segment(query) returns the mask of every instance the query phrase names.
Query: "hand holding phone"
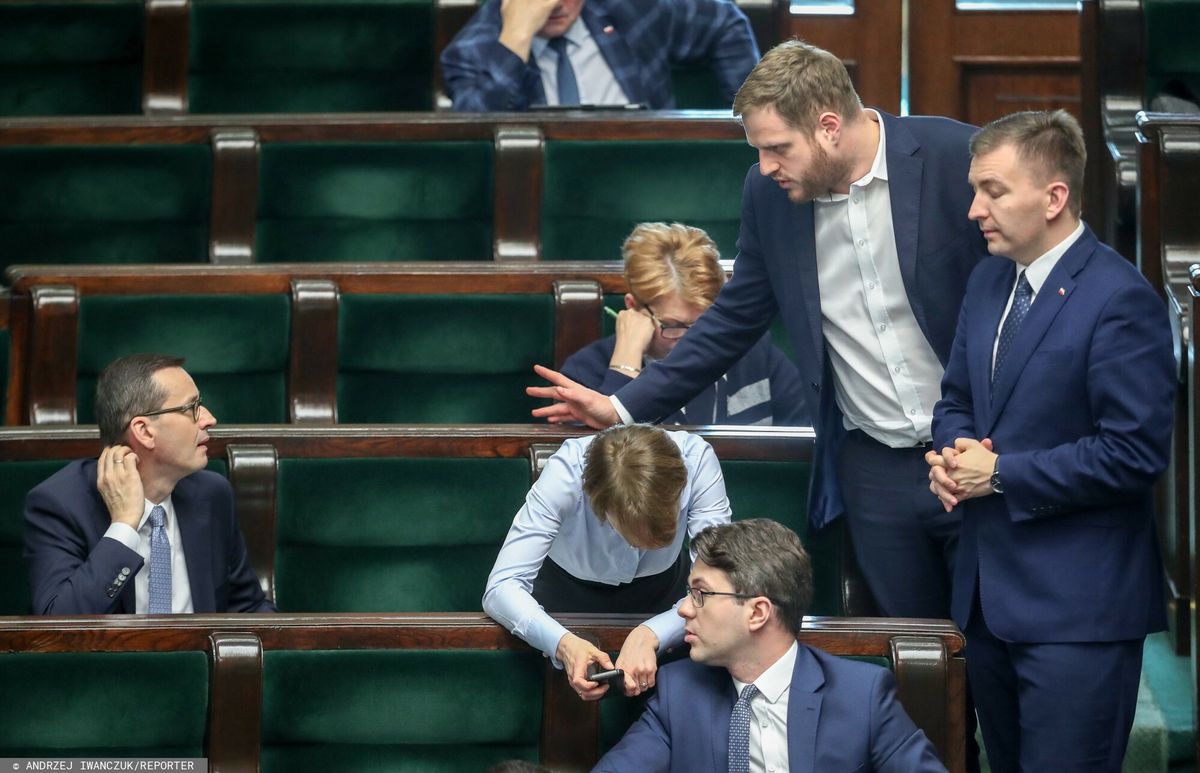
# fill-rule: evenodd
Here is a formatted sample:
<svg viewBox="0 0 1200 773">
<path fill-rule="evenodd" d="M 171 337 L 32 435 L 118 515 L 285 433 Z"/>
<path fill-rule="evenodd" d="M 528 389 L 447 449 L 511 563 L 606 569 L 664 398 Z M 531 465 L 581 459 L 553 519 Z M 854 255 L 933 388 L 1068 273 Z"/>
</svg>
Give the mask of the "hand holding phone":
<svg viewBox="0 0 1200 773">
<path fill-rule="evenodd" d="M 599 663 L 591 662 L 587 668 L 586 677 L 588 680 L 598 684 L 606 682 L 614 689 L 623 689 L 624 677 L 624 673 L 622 669 L 600 670 Z"/>
</svg>

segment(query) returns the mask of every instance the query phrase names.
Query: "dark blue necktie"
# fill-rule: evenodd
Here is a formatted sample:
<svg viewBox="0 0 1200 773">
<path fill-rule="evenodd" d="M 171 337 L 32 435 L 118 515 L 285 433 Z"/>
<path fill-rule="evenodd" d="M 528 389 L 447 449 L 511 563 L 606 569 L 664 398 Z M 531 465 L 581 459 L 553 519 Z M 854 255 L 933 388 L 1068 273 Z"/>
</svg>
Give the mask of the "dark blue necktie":
<svg viewBox="0 0 1200 773">
<path fill-rule="evenodd" d="M 560 105 L 580 105 L 580 98 L 575 73 L 567 54 L 567 47 L 569 42 L 565 36 L 549 39 L 548 44 L 556 53 L 558 57 L 556 78 L 558 90 L 558 100 Z"/>
<path fill-rule="evenodd" d="M 751 716 L 750 703 L 758 691 L 754 684 L 749 684 L 744 687 L 733 708 L 730 719 L 728 739 L 728 773 L 749 773 L 749 729 Z"/>
<path fill-rule="evenodd" d="M 1022 269 L 1018 279 L 1011 307 L 1001 329 L 997 346 L 992 377 L 993 387 L 1005 361 L 1017 332 L 1031 305 L 1033 290 Z"/>
</svg>

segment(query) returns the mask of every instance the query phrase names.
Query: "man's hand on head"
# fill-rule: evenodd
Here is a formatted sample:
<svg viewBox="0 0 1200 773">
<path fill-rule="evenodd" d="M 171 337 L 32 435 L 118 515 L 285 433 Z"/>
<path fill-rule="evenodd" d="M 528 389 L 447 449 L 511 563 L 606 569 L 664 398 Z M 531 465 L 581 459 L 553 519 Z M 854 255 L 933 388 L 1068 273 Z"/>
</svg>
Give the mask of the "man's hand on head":
<svg viewBox="0 0 1200 773">
<path fill-rule="evenodd" d="M 546 418 L 549 423 L 581 422 L 594 429 L 603 429 L 620 423 L 620 418 L 608 397 L 577 383 L 558 372 L 540 365 L 535 365 L 534 370 L 541 377 L 550 382 L 551 386 L 525 388 L 528 396 L 559 401 L 552 405 L 532 410 L 533 417 Z"/>
<path fill-rule="evenodd" d="M 501 0 L 501 14 L 502 26 L 499 38 L 499 42 L 514 53 L 523 61 L 528 61 L 534 36 L 540 31 L 561 0 Z"/>
<path fill-rule="evenodd" d="M 124 523 L 137 530 L 144 511 L 144 491 L 138 467 L 139 459 L 132 449 L 123 445 L 113 445 L 103 449 L 97 464 L 97 487 L 114 523 Z"/>
</svg>

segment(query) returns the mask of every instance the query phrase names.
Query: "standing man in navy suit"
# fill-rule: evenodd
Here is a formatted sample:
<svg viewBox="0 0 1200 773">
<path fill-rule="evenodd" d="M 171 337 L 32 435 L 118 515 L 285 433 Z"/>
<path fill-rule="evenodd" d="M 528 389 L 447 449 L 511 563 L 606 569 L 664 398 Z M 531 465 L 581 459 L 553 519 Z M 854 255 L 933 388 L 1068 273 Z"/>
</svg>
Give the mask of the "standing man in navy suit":
<svg viewBox="0 0 1200 773">
<path fill-rule="evenodd" d="M 931 439 L 930 425 L 967 277 L 986 250 L 977 228 L 969 221 L 968 142 L 974 128 L 942 117 L 897 118 L 862 106 L 843 63 L 832 54 L 801 41 L 789 41 L 766 53 L 739 91 L 733 106 L 760 161 L 748 174 L 743 195 L 739 250 L 730 282 L 671 353 L 609 399 L 547 369 L 537 370 L 554 386 L 528 389 L 530 395 L 563 401 L 533 412 L 554 421 L 583 421 L 596 428 L 623 421 L 654 421 L 671 414 L 730 369 L 781 315 L 794 348 L 801 379 L 812 388 L 806 408 L 817 437 L 808 509 L 813 528 L 820 528 L 845 513 L 859 564 L 884 615 L 948 618 L 949 580 L 959 528 L 959 513 L 946 513 L 929 495 L 925 454 Z"/>
<path fill-rule="evenodd" d="M 898 703 L 891 671 L 874 665 L 837 658 L 796 641 L 812 596 L 812 565 L 797 536 L 779 523 L 762 518 L 706 528 L 692 541 L 696 556 L 689 579 L 689 593 L 679 607 L 690 649 L 690 660 L 668 664 L 659 671 L 658 686 L 642 716 L 594 770 L 605 773 L 675 771 L 686 773 L 788 770 L 794 773 L 829 771 L 876 771 L 880 773 L 945 773 L 931 744 Z"/>
<path fill-rule="evenodd" d="M 954 585 L 953 616 L 968 637 L 968 668 L 989 760 L 994 771 L 1120 771 L 1133 718 L 1145 635 L 1165 628 L 1162 570 L 1154 526 L 1152 484 L 1168 464 L 1175 382 L 1171 332 L 1164 304 L 1133 265 L 1098 240 L 1079 217 L 1086 147 L 1076 119 L 1061 111 L 1014 114 L 989 124 L 972 139 L 971 183 L 976 193 L 970 216 L 979 223 L 991 253 L 970 278 L 933 428 L 938 452 L 929 452 L 931 488 L 947 509 L 964 513 Z"/>
<path fill-rule="evenodd" d="M 118 359 L 101 371 L 96 390 L 96 415 L 104 448 L 98 460 L 74 461 L 29 492 L 25 505 L 24 553 L 30 565 L 35 614 L 273 612 L 248 561 L 245 544 L 235 517 L 232 488 L 224 477 L 206 470 L 208 431 L 216 423 L 179 358 L 142 353 Z"/>
<path fill-rule="evenodd" d="M 441 62 L 444 84 L 456 111 L 522 111 L 536 106 L 581 104 L 598 105 L 640 104 L 652 109 L 674 109 L 671 65 L 709 63 L 722 93 L 729 101 L 760 57 L 747 17 L 729 0 L 489 0 L 442 52 Z"/>
</svg>

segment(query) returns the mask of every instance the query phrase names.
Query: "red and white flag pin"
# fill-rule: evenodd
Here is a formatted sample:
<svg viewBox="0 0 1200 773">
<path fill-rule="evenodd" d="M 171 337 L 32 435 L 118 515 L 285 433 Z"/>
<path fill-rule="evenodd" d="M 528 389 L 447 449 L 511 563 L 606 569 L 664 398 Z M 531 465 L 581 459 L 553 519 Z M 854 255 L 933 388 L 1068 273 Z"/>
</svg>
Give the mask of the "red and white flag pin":
<svg viewBox="0 0 1200 773">
<path fill-rule="evenodd" d="M 615 30 L 614 26 L 610 25 L 606 25 L 601 31 L 605 34 L 612 34 Z"/>
<path fill-rule="evenodd" d="M 1066 292 L 1064 288 L 1060 287 L 1059 289 L 1058 287 L 1058 294 L 1061 296 L 1065 296 Z"/>
</svg>

